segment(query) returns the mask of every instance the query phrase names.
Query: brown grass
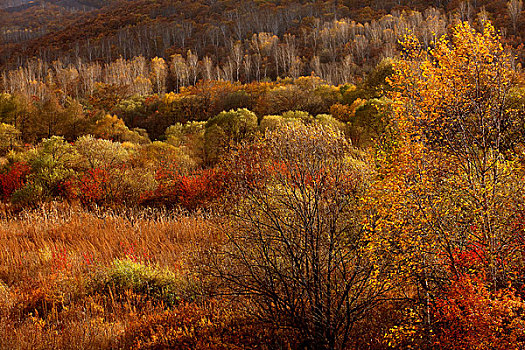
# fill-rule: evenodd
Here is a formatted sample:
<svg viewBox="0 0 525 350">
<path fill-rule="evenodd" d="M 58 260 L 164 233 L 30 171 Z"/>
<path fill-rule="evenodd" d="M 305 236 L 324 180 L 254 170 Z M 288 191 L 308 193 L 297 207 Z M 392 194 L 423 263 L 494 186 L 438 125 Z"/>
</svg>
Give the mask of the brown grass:
<svg viewBox="0 0 525 350">
<path fill-rule="evenodd" d="M 36 209 L 23 211 L 15 215 L 4 209 L 0 216 L 0 349 L 91 349 L 136 347 L 143 343 L 153 347 L 157 346 L 155 336 L 142 343 L 137 335 L 147 331 L 148 325 L 145 319 L 161 319 L 166 311 L 173 316 L 178 308 L 189 311 L 204 320 L 211 311 L 205 307 L 206 303 L 182 301 L 180 305 L 170 310 L 148 297 L 130 291 L 116 295 L 111 289 L 104 291 L 90 291 L 88 287 L 91 276 L 107 268 L 116 259 L 131 259 L 147 265 L 169 270 L 179 276 L 191 275 L 203 249 L 224 237 L 210 219 L 198 214 L 189 216 L 159 211 L 125 211 L 121 212 L 97 210 L 87 211 L 80 207 L 57 203 L 47 203 Z M 184 322 L 193 322 L 195 317 L 191 316 L 187 320 L 183 318 L 175 322 L 179 328 L 189 326 Z M 172 341 L 179 339 L 172 335 Z M 155 333 L 149 329 L 148 334 Z"/>
<path fill-rule="evenodd" d="M 184 216 L 165 213 L 160 211 L 142 212 L 119 212 L 86 211 L 79 207 L 72 207 L 58 203 L 51 203 L 34 210 L 22 212 L 15 217 L 8 216 L 0 220 L 0 279 L 10 285 L 25 281 L 29 278 L 42 277 L 66 268 L 68 273 L 83 272 L 92 265 L 105 265 L 117 258 L 122 258 L 131 255 L 135 258 L 168 267 L 179 266 L 186 263 L 202 247 L 218 238 L 218 234 L 210 220 L 198 215 Z"/>
</svg>

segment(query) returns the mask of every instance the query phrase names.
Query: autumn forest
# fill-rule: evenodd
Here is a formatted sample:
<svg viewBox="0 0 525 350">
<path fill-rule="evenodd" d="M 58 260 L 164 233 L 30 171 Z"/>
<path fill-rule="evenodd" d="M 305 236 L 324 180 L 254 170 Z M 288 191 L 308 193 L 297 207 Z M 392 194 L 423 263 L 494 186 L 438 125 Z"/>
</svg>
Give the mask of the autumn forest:
<svg viewBox="0 0 525 350">
<path fill-rule="evenodd" d="M 522 0 L 311 0 L 0 0 L 0 349 L 525 349 L 525 15 Z"/>
</svg>

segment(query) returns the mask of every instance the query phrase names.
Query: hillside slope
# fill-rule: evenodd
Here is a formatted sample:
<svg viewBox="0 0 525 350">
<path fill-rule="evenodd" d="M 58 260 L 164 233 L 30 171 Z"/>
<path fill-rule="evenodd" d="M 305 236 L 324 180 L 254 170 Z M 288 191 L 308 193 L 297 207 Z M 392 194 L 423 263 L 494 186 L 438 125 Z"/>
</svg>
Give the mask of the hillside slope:
<svg viewBox="0 0 525 350">
<path fill-rule="evenodd" d="M 248 38 L 252 33 L 267 32 L 280 36 L 286 33 L 296 34 L 303 27 L 308 27 L 316 19 L 325 20 L 346 17 L 360 23 L 376 20 L 389 13 L 410 10 L 423 11 L 430 6 L 438 8 L 447 15 L 475 21 L 480 9 L 485 8 L 496 25 L 508 33 L 518 36 L 520 43 L 524 28 L 519 17 L 515 32 L 504 0 L 478 0 L 469 4 L 456 0 L 421 1 L 417 0 L 379 1 L 349 0 L 287 1 L 254 1 L 208 0 L 200 1 L 144 0 L 114 1 L 90 0 L 10 0 L 12 6 L 0 12 L 0 21 L 3 25 L 0 34 L 0 65 L 16 66 L 31 57 L 39 57 L 49 61 L 69 55 L 89 59 L 111 61 L 119 57 L 130 58 L 140 54 L 148 57 L 165 56 L 191 49 L 201 54 L 208 53 L 205 45 L 222 46 L 229 40 L 242 40 Z M 129 42 L 139 42 L 153 40 L 160 42 L 152 47 L 126 47 Z"/>
</svg>

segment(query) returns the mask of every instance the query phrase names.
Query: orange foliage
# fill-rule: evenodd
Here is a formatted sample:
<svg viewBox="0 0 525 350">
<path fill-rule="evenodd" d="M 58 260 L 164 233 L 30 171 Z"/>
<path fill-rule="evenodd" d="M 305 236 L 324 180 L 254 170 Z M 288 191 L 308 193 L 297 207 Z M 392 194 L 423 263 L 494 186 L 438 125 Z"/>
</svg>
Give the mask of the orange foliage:
<svg viewBox="0 0 525 350">
<path fill-rule="evenodd" d="M 436 301 L 434 307 L 435 326 L 434 344 L 441 349 L 521 349 L 525 344 L 525 321 L 523 317 L 525 303 L 512 288 L 507 288 L 494 292 L 489 291 L 482 280 L 468 275 L 464 275 L 453 282 Z"/>
</svg>

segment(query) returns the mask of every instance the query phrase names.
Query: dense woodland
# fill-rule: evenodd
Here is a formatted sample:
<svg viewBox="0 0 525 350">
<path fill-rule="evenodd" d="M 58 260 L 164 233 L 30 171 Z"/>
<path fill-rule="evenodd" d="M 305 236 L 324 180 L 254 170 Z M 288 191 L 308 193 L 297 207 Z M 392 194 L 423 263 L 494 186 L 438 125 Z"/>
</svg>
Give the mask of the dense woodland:
<svg viewBox="0 0 525 350">
<path fill-rule="evenodd" d="M 10 0 L 0 3 L 0 349 L 521 349 L 525 347 L 525 90 L 522 47 L 525 28 L 522 1 L 372 1 L 350 0 L 314 1 Z"/>
</svg>

